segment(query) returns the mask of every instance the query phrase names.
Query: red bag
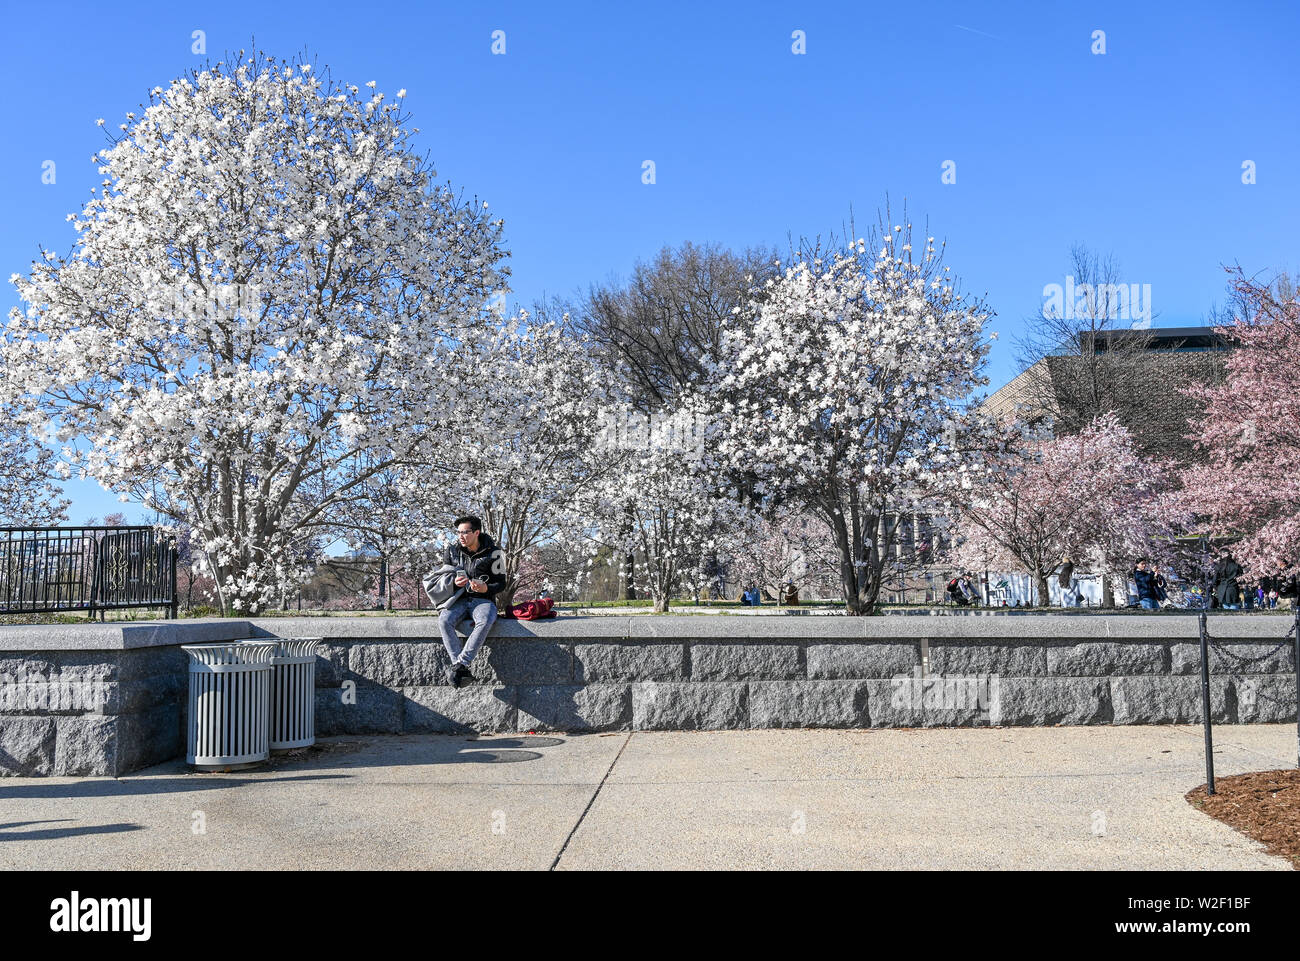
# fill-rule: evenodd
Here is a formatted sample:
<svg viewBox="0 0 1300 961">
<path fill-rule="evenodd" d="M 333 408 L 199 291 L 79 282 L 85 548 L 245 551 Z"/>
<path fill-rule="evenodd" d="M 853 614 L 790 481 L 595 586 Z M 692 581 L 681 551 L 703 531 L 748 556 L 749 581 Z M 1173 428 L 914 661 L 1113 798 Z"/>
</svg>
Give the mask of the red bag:
<svg viewBox="0 0 1300 961">
<path fill-rule="evenodd" d="M 554 601 L 550 598 L 540 598 L 515 604 L 507 611 L 501 614 L 501 617 L 524 620 L 534 620 L 551 618 L 559 616 L 553 609 Z"/>
</svg>

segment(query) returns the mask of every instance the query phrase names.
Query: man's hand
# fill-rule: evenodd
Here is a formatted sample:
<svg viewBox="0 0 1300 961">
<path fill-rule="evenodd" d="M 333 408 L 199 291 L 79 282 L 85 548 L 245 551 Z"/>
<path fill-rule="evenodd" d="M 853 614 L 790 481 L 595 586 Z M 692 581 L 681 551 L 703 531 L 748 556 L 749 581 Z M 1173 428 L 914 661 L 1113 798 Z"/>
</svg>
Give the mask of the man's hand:
<svg viewBox="0 0 1300 961">
<path fill-rule="evenodd" d="M 487 586 L 485 582 L 477 580 L 473 580 L 469 582 L 471 590 L 477 593 L 487 593 Z"/>
<path fill-rule="evenodd" d="M 456 587 L 463 587 L 470 582 L 468 578 L 462 575 L 455 578 L 454 582 Z"/>
</svg>

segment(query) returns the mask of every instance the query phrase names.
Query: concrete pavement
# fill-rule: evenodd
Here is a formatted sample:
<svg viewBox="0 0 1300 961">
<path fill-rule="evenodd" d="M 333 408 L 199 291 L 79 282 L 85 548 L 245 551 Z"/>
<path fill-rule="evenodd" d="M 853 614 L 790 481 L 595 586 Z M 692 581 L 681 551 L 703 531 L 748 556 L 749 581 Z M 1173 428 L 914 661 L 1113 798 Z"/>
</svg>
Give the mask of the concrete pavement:
<svg viewBox="0 0 1300 961">
<path fill-rule="evenodd" d="M 1063 728 L 646 732 L 574 736 L 415 736 L 326 738 L 306 757 L 279 758 L 262 771 L 194 775 L 177 761 L 119 778 L 0 778 L 0 869 L 82 869 L 637 868 L 1289 869 L 1289 862 L 1264 854 L 1260 845 L 1189 807 L 1182 794 L 1204 781 L 1201 730 L 1191 725 Z M 1219 726 L 1216 733 L 1216 774 L 1294 766 L 1295 725 Z"/>
</svg>

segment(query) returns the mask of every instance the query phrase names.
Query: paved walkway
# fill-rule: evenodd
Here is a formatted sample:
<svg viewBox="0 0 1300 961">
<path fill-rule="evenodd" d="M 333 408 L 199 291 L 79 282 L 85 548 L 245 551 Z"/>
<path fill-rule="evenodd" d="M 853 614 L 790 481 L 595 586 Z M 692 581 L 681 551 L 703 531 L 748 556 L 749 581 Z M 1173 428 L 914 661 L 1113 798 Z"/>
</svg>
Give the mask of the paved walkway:
<svg viewBox="0 0 1300 961">
<path fill-rule="evenodd" d="M 118 779 L 0 778 L 0 869 L 555 868 L 839 868 L 1290 869 L 1251 840 L 1189 807 L 1182 794 L 1203 781 L 1201 734 L 1194 726 L 1023 729 L 697 732 L 559 736 L 328 738 L 306 757 L 276 759 L 268 770 L 194 775 L 175 762 Z M 1294 765 L 1297 733 L 1293 725 L 1224 726 L 1216 730 L 1216 770 L 1220 775 Z"/>
</svg>

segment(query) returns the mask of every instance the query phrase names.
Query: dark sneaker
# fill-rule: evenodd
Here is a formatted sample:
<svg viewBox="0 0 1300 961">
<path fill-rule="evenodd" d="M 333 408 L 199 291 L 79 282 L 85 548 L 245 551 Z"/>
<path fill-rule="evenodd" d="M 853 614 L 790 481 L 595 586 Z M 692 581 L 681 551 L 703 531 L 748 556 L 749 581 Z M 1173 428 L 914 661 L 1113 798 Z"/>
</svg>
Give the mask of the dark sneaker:
<svg viewBox="0 0 1300 961">
<path fill-rule="evenodd" d="M 454 683 L 456 687 L 463 687 L 469 684 L 475 683 L 475 678 L 466 666 L 462 665 L 458 665 L 456 669 L 456 679 Z"/>
<path fill-rule="evenodd" d="M 444 671 L 448 684 L 454 687 L 458 686 L 459 676 L 459 665 L 451 665 Z"/>
</svg>

